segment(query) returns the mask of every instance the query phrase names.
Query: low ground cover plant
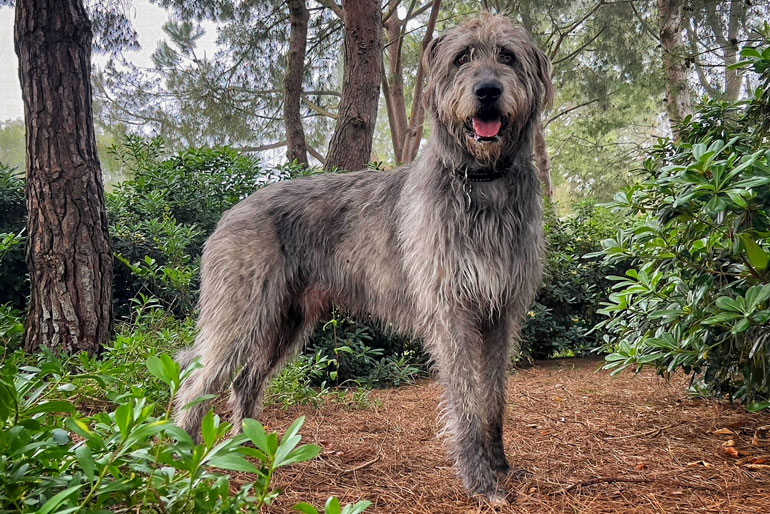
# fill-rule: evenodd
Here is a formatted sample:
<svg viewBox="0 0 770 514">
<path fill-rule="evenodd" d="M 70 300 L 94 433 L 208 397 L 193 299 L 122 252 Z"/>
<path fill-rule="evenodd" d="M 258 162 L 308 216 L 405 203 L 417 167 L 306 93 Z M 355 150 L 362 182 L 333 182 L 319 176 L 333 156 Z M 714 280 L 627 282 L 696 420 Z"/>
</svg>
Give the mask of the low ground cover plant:
<svg viewBox="0 0 770 514">
<path fill-rule="evenodd" d="M 242 434 L 228 438 L 231 427 L 211 411 L 202 422 L 202 442 L 198 444 L 171 420 L 173 401 L 179 386 L 196 367 L 181 370 L 168 354 L 151 355 L 143 364 L 125 358 L 130 356 L 110 349 L 100 361 L 85 354 L 62 358 L 47 350 L 33 359 L 20 351 L 4 356 L 0 373 L 0 512 L 27 512 L 48 513 L 87 512 L 230 513 L 259 512 L 262 506 L 272 503 L 281 493 L 271 485 L 276 469 L 316 458 L 321 448 L 311 444 L 300 445 L 303 417 L 296 420 L 281 438 L 277 433 L 268 433 L 257 420 L 245 419 Z M 324 512 L 363 512 L 370 502 L 341 507 L 338 500 L 330 499 Z M 124 370 L 141 367 L 145 373 L 137 386 L 126 382 Z M 251 479 L 235 488 L 230 475 L 232 471 L 249 472 Z M 102 391 L 101 404 L 87 392 Z M 312 506 L 300 503 L 298 510 L 309 513 Z"/>
</svg>

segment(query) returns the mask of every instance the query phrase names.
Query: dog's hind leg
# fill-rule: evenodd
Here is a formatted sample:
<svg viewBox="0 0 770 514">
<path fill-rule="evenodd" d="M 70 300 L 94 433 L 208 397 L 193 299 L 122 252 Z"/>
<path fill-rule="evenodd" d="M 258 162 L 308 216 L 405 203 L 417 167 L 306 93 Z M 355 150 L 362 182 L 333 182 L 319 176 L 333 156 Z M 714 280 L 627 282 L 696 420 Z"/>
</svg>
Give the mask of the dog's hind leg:
<svg viewBox="0 0 770 514">
<path fill-rule="evenodd" d="M 230 231 L 222 230 L 208 241 L 202 264 L 202 276 L 198 332 L 193 349 L 182 353 L 180 360 L 189 361 L 198 356 L 203 367 L 195 371 L 182 385 L 176 400 L 176 423 L 197 439 L 201 422 L 208 409 L 208 400 L 183 408 L 203 395 L 220 393 L 240 370 L 246 366 L 258 370 L 266 369 L 268 358 L 274 352 L 268 345 L 272 344 L 281 321 L 280 308 L 285 304 L 287 292 L 280 253 L 262 241 L 264 250 L 249 248 Z M 262 375 L 251 372 L 252 383 Z"/>
<path fill-rule="evenodd" d="M 248 360 L 232 385 L 230 401 L 232 412 L 231 418 L 235 431 L 239 431 L 243 418 L 258 418 L 263 393 L 270 378 L 278 372 L 288 360 L 302 349 L 326 306 L 326 296 L 310 287 L 301 294 L 290 294 L 286 306 L 282 309 L 277 325 L 259 335 L 266 340 L 259 345 L 267 353 Z"/>
<path fill-rule="evenodd" d="M 209 408 L 209 401 L 201 401 L 191 406 L 185 407 L 203 395 L 218 394 L 227 386 L 235 373 L 242 365 L 242 360 L 253 356 L 246 356 L 247 350 L 241 347 L 245 335 L 237 323 L 228 324 L 220 323 L 215 319 L 202 315 L 198 322 L 199 331 L 195 345 L 191 351 L 200 360 L 203 367 L 195 371 L 182 385 L 176 399 L 176 423 L 190 434 L 196 440 L 200 440 L 199 431 L 201 422 Z"/>
</svg>

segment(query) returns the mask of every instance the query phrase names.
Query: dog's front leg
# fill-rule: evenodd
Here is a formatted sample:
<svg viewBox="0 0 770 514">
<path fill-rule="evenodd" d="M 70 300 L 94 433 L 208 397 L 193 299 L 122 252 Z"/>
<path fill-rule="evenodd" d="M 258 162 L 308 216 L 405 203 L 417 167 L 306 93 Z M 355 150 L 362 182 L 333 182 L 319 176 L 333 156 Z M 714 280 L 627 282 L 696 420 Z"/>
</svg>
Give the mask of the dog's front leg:
<svg viewBox="0 0 770 514">
<path fill-rule="evenodd" d="M 442 414 L 445 424 L 444 429 L 459 476 L 465 488 L 471 492 L 480 494 L 493 501 L 502 501 L 506 495 L 498 488 L 496 469 L 490 459 L 490 454 L 487 448 L 486 404 L 479 380 L 483 359 L 483 341 L 480 331 L 457 320 L 438 330 L 430 339 L 427 346 L 433 356 L 440 380 L 444 388 L 444 395 L 442 403 Z"/>
<path fill-rule="evenodd" d="M 510 364 L 510 357 L 509 352 L 512 332 L 519 333 L 508 320 L 500 320 L 483 332 L 484 341 L 481 360 L 482 365 L 479 373 L 481 394 L 481 400 L 484 410 L 485 449 L 493 467 L 498 474 L 505 476 L 510 472 L 510 465 L 505 455 L 503 441 L 503 427 L 507 381 Z"/>
</svg>

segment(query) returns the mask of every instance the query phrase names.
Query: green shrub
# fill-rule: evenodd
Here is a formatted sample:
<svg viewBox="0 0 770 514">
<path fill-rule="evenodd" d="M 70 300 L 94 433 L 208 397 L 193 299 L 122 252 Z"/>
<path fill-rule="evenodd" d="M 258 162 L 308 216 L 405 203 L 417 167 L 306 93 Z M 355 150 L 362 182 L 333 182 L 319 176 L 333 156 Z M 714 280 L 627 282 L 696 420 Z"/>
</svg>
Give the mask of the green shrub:
<svg viewBox="0 0 770 514">
<path fill-rule="evenodd" d="M 24 182 L 17 170 L 0 163 L 0 304 L 8 303 L 16 309 L 24 308 L 28 291 L 28 275 L 25 259 L 23 234 L 26 223 L 26 211 L 24 189 Z"/>
<path fill-rule="evenodd" d="M 210 411 L 202 422 L 202 444 L 197 444 L 171 420 L 171 405 L 180 385 L 195 367 L 183 371 L 166 353 L 147 358 L 146 369 L 168 392 L 162 405 L 150 401 L 143 390 L 115 390 L 111 396 L 115 408 L 90 415 L 83 413 L 78 394 L 84 381 L 94 381 L 106 388 L 117 383 L 104 374 L 72 373 L 81 357 L 77 356 L 62 360 L 46 349 L 33 366 L 28 364 L 29 358 L 20 352 L 6 358 L 0 370 L 0 512 L 86 512 L 124 511 L 170 513 L 229 513 L 258 512 L 263 505 L 270 504 L 280 493 L 270 485 L 277 468 L 313 459 L 321 450 L 315 445 L 298 446 L 303 418 L 296 420 L 283 437 L 268 433 L 256 420 L 244 420 L 243 434 L 231 438 L 225 437 L 231 427 Z M 232 493 L 229 471 L 250 472 L 253 480 Z M 339 502 L 329 500 L 333 510 L 326 512 L 339 512 Z M 359 510 L 345 512 L 361 512 L 369 505 L 359 504 Z"/>
<path fill-rule="evenodd" d="M 611 284 L 605 277 L 615 272 L 618 263 L 608 264 L 598 257 L 586 255 L 600 249 L 602 240 L 615 232 L 620 220 L 607 209 L 596 206 L 593 202 L 587 201 L 575 205 L 571 214 L 559 218 L 552 204 L 547 204 L 545 212 L 545 233 L 547 244 L 546 260 L 544 265 L 543 282 L 522 327 L 522 358 L 534 359 L 577 356 L 584 355 L 602 344 L 597 334 L 590 332 L 601 316 L 597 314 L 600 302 L 605 298 Z"/>
<path fill-rule="evenodd" d="M 334 497 L 332 497 L 327 500 L 322 514 L 359 514 L 365 511 L 372 503 L 368 501 L 363 501 L 342 507 L 338 499 Z M 294 509 L 305 514 L 321 514 L 316 508 L 309 504 L 302 502 L 294 506 Z"/>
<path fill-rule="evenodd" d="M 363 321 L 334 310 L 330 320 L 319 325 L 315 331 L 306 350 L 300 358 L 310 364 L 314 362 L 323 362 L 324 366 L 311 376 L 311 383 L 316 386 L 335 385 L 357 386 L 366 388 L 396 386 L 413 382 L 415 378 L 425 373 L 427 368 L 427 359 L 422 351 L 420 342 L 412 338 L 393 333 L 371 319 Z"/>
<path fill-rule="evenodd" d="M 693 387 L 700 392 L 728 395 L 748 403 L 752 410 L 770 407 L 770 269 L 770 153 L 767 148 L 767 133 L 753 115 L 767 93 L 761 87 L 749 101 L 733 104 L 708 100 L 681 126 L 681 144 L 660 140 L 644 164 L 647 180 L 616 195 L 614 206 L 630 220 L 631 226 L 603 242 L 604 261 L 613 263 L 620 259 L 633 259 L 634 265 L 623 277 L 611 277 L 617 282 L 603 312 L 610 317 L 602 325 L 609 354 L 606 367 L 618 370 L 654 365 L 664 375 L 681 368 L 693 376 Z M 770 45 L 757 49 L 744 49 L 745 66 L 752 66 L 767 87 L 770 70 Z"/>
<path fill-rule="evenodd" d="M 190 314 L 197 299 L 197 276 L 202 245 L 215 227 L 222 213 L 266 183 L 288 178 L 292 168 L 263 169 L 257 160 L 242 155 L 228 147 L 206 148 L 191 148 L 164 159 L 164 147 L 161 139 L 145 140 L 132 135 L 110 150 L 124 169 L 123 173 L 133 177 L 119 185 L 106 195 L 111 234 L 116 255 L 114 296 L 120 315 L 127 315 L 123 307 L 140 292 L 155 296 L 169 309 L 181 316 Z"/>
</svg>

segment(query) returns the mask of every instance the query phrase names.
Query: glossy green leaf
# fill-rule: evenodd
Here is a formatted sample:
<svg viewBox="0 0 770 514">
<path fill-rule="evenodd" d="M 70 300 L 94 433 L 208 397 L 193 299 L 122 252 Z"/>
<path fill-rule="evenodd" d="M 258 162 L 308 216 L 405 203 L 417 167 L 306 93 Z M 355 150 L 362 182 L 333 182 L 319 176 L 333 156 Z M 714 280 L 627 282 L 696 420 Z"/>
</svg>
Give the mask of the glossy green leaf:
<svg viewBox="0 0 770 514">
<path fill-rule="evenodd" d="M 753 267 L 760 271 L 766 269 L 770 260 L 770 255 L 760 246 L 756 242 L 753 237 L 746 233 L 738 235 L 746 250 L 746 255 L 749 262 Z"/>
</svg>

